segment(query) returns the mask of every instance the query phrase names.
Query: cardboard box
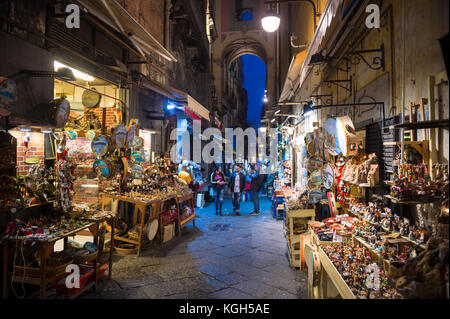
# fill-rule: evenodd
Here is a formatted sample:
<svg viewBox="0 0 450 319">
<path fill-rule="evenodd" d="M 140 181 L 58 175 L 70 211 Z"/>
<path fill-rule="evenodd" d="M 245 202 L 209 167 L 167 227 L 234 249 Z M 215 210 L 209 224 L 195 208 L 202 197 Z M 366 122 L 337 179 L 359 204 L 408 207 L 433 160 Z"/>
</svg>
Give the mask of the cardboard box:
<svg viewBox="0 0 450 319">
<path fill-rule="evenodd" d="M 196 207 L 199 207 L 203 208 L 205 204 L 205 194 L 203 193 L 199 193 L 197 194 Z"/>
<path fill-rule="evenodd" d="M 172 239 L 175 235 L 175 225 L 176 224 L 173 223 L 163 226 L 163 243 L 164 243 Z"/>
</svg>

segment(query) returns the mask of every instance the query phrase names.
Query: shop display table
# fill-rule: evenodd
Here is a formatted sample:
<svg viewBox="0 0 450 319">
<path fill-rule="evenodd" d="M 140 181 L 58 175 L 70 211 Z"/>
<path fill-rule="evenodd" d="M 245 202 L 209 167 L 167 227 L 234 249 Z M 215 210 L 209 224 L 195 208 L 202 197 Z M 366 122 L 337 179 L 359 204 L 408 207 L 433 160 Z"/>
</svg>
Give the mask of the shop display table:
<svg viewBox="0 0 450 319">
<path fill-rule="evenodd" d="M 133 227 L 139 222 L 139 228 L 138 239 L 136 240 L 130 238 L 126 238 L 122 236 L 115 236 L 115 240 L 121 241 L 137 245 L 137 256 L 140 256 L 142 245 L 145 216 L 148 212 L 149 216 L 149 219 L 159 219 L 159 221 L 161 226 L 160 213 L 160 209 L 155 211 L 154 206 L 158 206 L 160 204 L 160 200 L 144 201 L 139 199 L 135 199 L 124 196 L 112 194 L 102 193 L 102 210 L 104 210 L 105 204 L 109 202 L 112 204 L 113 201 L 121 201 L 130 203 L 134 204 L 133 221 Z M 112 233 L 114 232 L 114 228 L 112 228 Z M 138 222 L 138 214 L 140 218 Z"/>
<path fill-rule="evenodd" d="M 24 237 L 18 238 L 7 238 L 3 243 L 3 272 L 2 276 L 3 284 L 2 290 L 4 299 L 8 298 L 9 289 L 11 285 L 11 281 L 15 282 L 31 284 L 40 286 L 39 294 L 41 299 L 46 299 L 46 294 L 47 284 L 55 280 L 59 274 L 53 274 L 47 270 L 47 260 L 56 242 L 60 240 L 64 240 L 64 249 L 67 249 L 68 237 L 73 236 L 84 230 L 89 230 L 94 238 L 94 243 L 98 248 L 99 242 L 98 230 L 100 229 L 100 223 L 111 219 L 112 227 L 114 227 L 114 218 L 106 217 L 91 222 L 82 227 L 46 240 L 42 240 L 28 239 Z M 10 273 L 8 268 L 11 255 L 10 248 L 16 245 L 22 245 L 26 242 L 34 242 L 39 245 L 39 258 L 41 267 L 39 269 L 39 276 L 26 276 L 26 268 L 23 275 L 19 275 L 14 273 Z M 112 252 L 114 248 L 114 240 L 111 240 L 110 246 L 110 250 L 106 259 L 99 260 L 97 255 L 93 260 L 93 268 L 94 272 L 93 276 L 94 280 L 88 283 L 78 292 L 70 296 L 71 299 L 75 298 L 89 289 L 93 287 L 97 288 L 97 270 L 106 263 L 109 266 L 108 279 L 110 279 L 112 274 Z M 62 273 L 66 272 L 64 267 Z"/>
<path fill-rule="evenodd" d="M 287 232 L 286 236 L 288 245 L 288 254 L 291 266 L 294 267 L 298 267 L 302 270 L 302 264 L 304 259 L 303 248 L 306 237 L 310 237 L 310 232 L 309 230 L 301 234 L 295 233 L 294 228 L 294 220 L 299 219 L 302 223 L 306 224 L 310 218 L 314 221 L 315 215 L 315 209 L 308 209 L 290 210 L 286 208 L 286 219 L 285 223 L 287 227 Z"/>
<path fill-rule="evenodd" d="M 177 212 L 178 226 L 178 235 L 181 235 L 181 228 L 182 228 L 188 224 L 188 223 L 193 222 L 193 226 L 195 227 L 195 217 L 196 219 L 195 213 L 188 217 L 182 221 L 181 218 L 181 204 L 184 203 L 190 204 L 190 208 L 194 209 L 194 200 L 193 193 L 184 196 L 180 196 L 176 198 L 177 206 L 178 214 Z"/>
<path fill-rule="evenodd" d="M 321 268 L 320 280 L 319 289 L 319 299 L 334 297 L 335 295 L 332 290 L 337 290 L 338 294 L 344 299 L 356 299 L 356 297 L 346 283 L 340 274 L 319 244 L 317 248 L 318 255 L 320 260 Z"/>
</svg>

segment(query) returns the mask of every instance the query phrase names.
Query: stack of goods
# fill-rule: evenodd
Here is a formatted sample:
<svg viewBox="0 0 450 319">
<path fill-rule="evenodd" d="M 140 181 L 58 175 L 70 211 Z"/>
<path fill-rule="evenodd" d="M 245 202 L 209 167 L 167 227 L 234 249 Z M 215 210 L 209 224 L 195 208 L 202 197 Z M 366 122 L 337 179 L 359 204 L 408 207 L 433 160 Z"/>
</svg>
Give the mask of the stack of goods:
<svg viewBox="0 0 450 319">
<path fill-rule="evenodd" d="M 342 180 L 349 183 L 364 186 L 368 186 L 373 187 L 379 184 L 379 168 L 377 156 L 373 153 L 368 156 L 363 156 L 345 164 L 342 173 Z"/>
<path fill-rule="evenodd" d="M 369 224 L 361 224 L 354 228 L 354 236 L 358 237 L 365 241 L 370 247 L 378 252 L 383 258 L 391 263 L 399 261 L 405 261 L 416 256 L 423 250 L 418 246 L 411 245 L 409 241 L 402 239 L 400 233 L 391 233 L 379 225 Z"/>
<path fill-rule="evenodd" d="M 321 241 L 342 241 L 343 238 L 351 237 L 352 231 L 355 226 L 358 222 L 358 219 L 351 217 L 347 215 L 341 215 L 325 219 L 322 223 L 314 222 L 309 222 L 310 226 Z"/>
<path fill-rule="evenodd" d="M 324 222 L 314 221 L 309 221 L 308 223 L 309 225 L 320 241 L 326 241 L 330 242 L 333 241 L 334 234 L 332 230 L 329 228 L 327 226 Z"/>
<path fill-rule="evenodd" d="M 174 205 L 170 207 L 170 208 L 162 210 L 161 214 L 162 218 L 162 225 L 167 225 L 175 221 L 177 217 L 177 209 L 175 205 Z"/>
<path fill-rule="evenodd" d="M 57 198 L 59 194 L 56 186 L 56 172 L 52 169 L 47 169 L 42 166 L 34 165 L 30 168 L 29 175 L 24 176 L 20 175 L 18 179 L 4 175 L 0 177 L 0 206 L 16 210 L 25 208 L 35 204 L 44 203 Z"/>
<path fill-rule="evenodd" d="M 190 195 L 192 191 L 185 182 L 178 177 L 175 173 L 176 169 L 169 159 L 165 158 L 158 158 L 155 164 L 152 165 L 144 170 L 140 179 L 143 182 L 137 183 L 129 183 L 122 189 L 111 187 L 105 189 L 105 192 L 112 194 L 120 194 L 135 199 L 147 201 L 165 200 L 169 198 Z"/>
<path fill-rule="evenodd" d="M 89 220 L 61 215 L 57 215 L 47 214 L 46 216 L 42 215 L 38 218 L 29 219 L 27 223 L 19 220 L 7 223 L 4 234 L 10 237 L 33 240 L 48 240 L 52 238 L 57 237 L 63 234 L 80 228 L 89 224 Z"/>
<path fill-rule="evenodd" d="M 56 186 L 56 172 L 53 168 L 48 169 L 43 166 L 39 165 L 33 165 L 29 171 L 29 175 L 25 176 L 19 176 L 19 188 L 22 198 L 27 206 L 39 203 L 44 203 L 50 200 L 58 198 L 58 190 Z"/>
<path fill-rule="evenodd" d="M 389 232 L 399 233 L 401 236 L 406 237 L 413 242 L 419 244 L 423 244 L 437 231 L 436 226 L 432 226 L 418 219 L 412 226 L 409 220 L 405 218 L 401 219 L 398 215 L 393 214 L 389 208 L 383 208 L 379 204 L 369 203 L 369 206 L 355 202 L 350 205 L 350 211 L 354 213 L 373 225 L 381 227 L 384 231 Z"/>
<path fill-rule="evenodd" d="M 413 164 L 403 164 L 399 166 L 398 174 L 394 174 L 394 185 L 391 186 L 391 191 L 390 196 L 398 200 L 420 200 L 443 199 L 448 198 L 448 188 L 449 184 L 448 171 L 448 165 L 435 164 L 432 169 L 435 171 L 435 181 L 430 180 L 430 175 L 427 164 L 411 165 Z"/>
<path fill-rule="evenodd" d="M 181 221 L 183 221 L 188 218 L 194 214 L 194 208 L 192 208 L 188 206 L 184 206 L 181 210 L 181 214 L 180 217 Z"/>
<path fill-rule="evenodd" d="M 306 193 L 302 193 L 298 198 L 293 198 L 286 201 L 287 206 L 290 211 L 295 210 L 310 209 L 314 209 L 314 205 L 309 202 L 308 198 Z"/>
<path fill-rule="evenodd" d="M 360 299 L 401 299 L 402 297 L 390 284 L 389 280 L 386 273 L 383 269 L 379 269 L 378 265 L 372 261 L 372 257 L 366 249 L 357 247 L 352 247 L 345 245 L 332 244 L 321 247 L 336 268 L 355 296 Z"/>
</svg>

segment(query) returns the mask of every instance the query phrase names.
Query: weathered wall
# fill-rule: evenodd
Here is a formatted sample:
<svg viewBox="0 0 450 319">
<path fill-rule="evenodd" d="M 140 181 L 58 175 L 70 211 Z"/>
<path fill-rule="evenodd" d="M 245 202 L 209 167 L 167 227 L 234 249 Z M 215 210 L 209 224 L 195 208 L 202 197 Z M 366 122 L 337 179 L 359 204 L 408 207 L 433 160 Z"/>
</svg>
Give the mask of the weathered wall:
<svg viewBox="0 0 450 319">
<path fill-rule="evenodd" d="M 162 44 L 164 44 L 164 6 L 165 0 L 118 0 L 118 2 L 122 7 L 126 9 L 129 14 L 140 24 L 154 37 Z"/>
<path fill-rule="evenodd" d="M 449 101 L 448 96 L 448 81 L 445 71 L 445 66 L 440 46 L 439 39 L 449 32 L 448 6 L 449 2 L 445 0 L 410 0 L 405 1 L 406 7 L 405 50 L 403 50 L 402 35 L 402 1 L 383 1 L 382 6 L 379 0 L 382 15 L 380 29 L 367 29 L 364 22 L 367 14 L 363 14 L 359 20 L 353 22 L 353 27 L 342 47 L 337 54 L 347 51 L 377 49 L 384 43 L 385 51 L 385 70 L 372 70 L 363 62 L 351 66 L 349 73 L 335 69 L 329 69 L 324 72 L 323 79 L 335 80 L 340 79 L 349 79 L 352 75 L 353 83 L 353 94 L 332 84 L 330 88 L 323 84 L 316 93 L 323 94 L 333 94 L 333 103 L 340 103 L 369 102 L 374 100 L 385 103 L 386 117 L 396 115 L 402 112 L 402 95 L 404 90 L 406 107 L 412 102 L 417 102 L 424 98 L 429 100 L 434 96 L 439 102 L 435 104 L 436 110 L 436 115 L 442 118 L 448 118 Z M 332 108 L 321 110 L 322 121 L 326 120 L 328 114 L 341 115 L 348 114 L 357 123 L 381 120 L 381 111 L 380 106 L 376 107 L 360 107 Z M 438 160 L 448 163 L 448 130 L 440 130 L 434 142 L 440 155 Z M 430 103 L 427 104 L 425 114 L 426 118 L 430 119 L 429 113 Z M 374 55 L 363 54 L 368 61 L 372 61 Z M 403 77 L 402 68 L 404 64 L 405 70 L 405 85 L 403 88 Z M 435 77 L 436 85 L 430 85 L 430 77 Z M 342 63 L 338 66 L 343 69 L 346 64 Z M 404 115 L 408 115 L 407 108 Z"/>
<path fill-rule="evenodd" d="M 13 135 L 17 140 L 17 175 L 28 175 L 30 169 L 32 165 L 24 163 L 26 158 L 39 158 L 39 165 L 44 165 L 44 134 L 37 132 L 30 132 L 30 140 L 28 144 L 28 151 L 25 146 L 24 139 L 26 132 L 14 131 L 10 131 L 11 135 Z"/>
<path fill-rule="evenodd" d="M 244 39 L 249 42 L 254 42 L 260 47 L 248 46 L 248 51 L 242 54 L 253 54 L 259 56 L 266 63 L 267 71 L 267 78 L 266 85 L 268 92 L 269 104 L 275 103 L 276 87 L 275 35 L 274 33 L 269 34 L 263 30 L 260 24 L 260 19 L 264 15 L 267 8 L 262 0 L 245 1 L 243 5 L 247 8 L 253 8 L 253 21 L 237 21 L 232 1 L 224 0 L 215 2 L 215 21 L 218 33 L 218 37 L 213 44 L 213 68 L 214 84 L 218 98 L 217 109 L 222 110 L 222 105 L 227 105 L 224 95 L 222 91 L 224 87 L 223 81 L 225 77 L 224 68 L 230 67 L 224 63 L 224 52 L 226 52 L 240 40 Z M 242 44 L 239 48 L 244 48 L 246 44 Z"/>
</svg>

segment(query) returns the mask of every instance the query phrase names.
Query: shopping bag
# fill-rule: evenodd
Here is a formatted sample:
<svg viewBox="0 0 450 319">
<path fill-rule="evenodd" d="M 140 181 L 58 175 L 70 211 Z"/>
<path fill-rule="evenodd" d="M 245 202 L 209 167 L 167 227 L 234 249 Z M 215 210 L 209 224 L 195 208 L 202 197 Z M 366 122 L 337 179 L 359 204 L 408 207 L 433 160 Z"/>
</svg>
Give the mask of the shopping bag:
<svg viewBox="0 0 450 319">
<path fill-rule="evenodd" d="M 215 196 L 213 187 L 210 187 L 209 194 L 212 198 L 213 197 Z"/>
</svg>

